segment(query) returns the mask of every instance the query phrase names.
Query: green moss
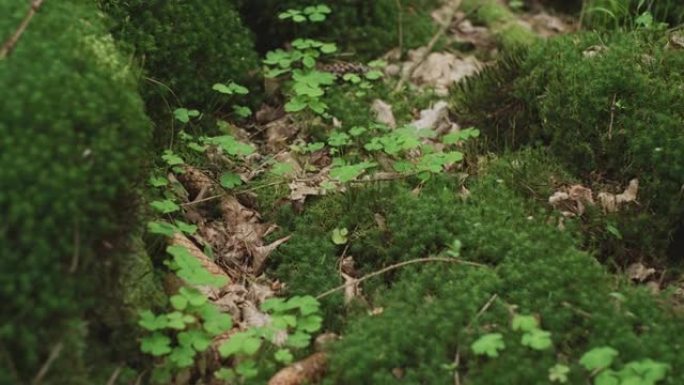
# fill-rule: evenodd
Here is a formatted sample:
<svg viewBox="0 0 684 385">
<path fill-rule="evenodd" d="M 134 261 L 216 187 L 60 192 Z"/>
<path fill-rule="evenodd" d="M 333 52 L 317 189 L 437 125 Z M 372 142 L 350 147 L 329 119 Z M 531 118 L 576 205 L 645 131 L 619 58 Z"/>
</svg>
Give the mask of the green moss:
<svg viewBox="0 0 684 385">
<path fill-rule="evenodd" d="M 435 27 L 430 18 L 429 14 L 432 8 L 437 6 L 437 0 L 401 0 L 401 12 L 395 0 L 379 0 L 370 2 L 360 0 L 338 1 L 327 0 L 316 3 L 329 5 L 333 12 L 326 22 L 318 25 L 302 25 L 292 26 L 290 22 L 278 21 L 277 14 L 291 8 L 300 9 L 313 3 L 307 0 L 267 0 L 258 2 L 246 1 L 240 8 L 246 22 L 257 35 L 259 50 L 264 51 L 279 47 L 296 37 L 313 37 L 338 43 L 344 52 L 354 52 L 362 58 L 371 58 L 381 55 L 393 47 L 399 46 L 401 29 L 404 48 L 413 48 L 426 44 L 434 32 Z M 400 16 L 402 21 L 400 29 L 399 25 Z"/>
<path fill-rule="evenodd" d="M 506 49 L 512 49 L 518 46 L 526 46 L 534 43 L 537 39 L 536 35 L 530 29 L 519 23 L 517 17 L 507 6 L 496 0 L 466 0 L 462 2 L 462 7 L 465 12 L 473 12 L 476 20 L 481 23 L 490 28 L 499 44 Z"/>
<path fill-rule="evenodd" d="M 188 1 L 173 0 L 169 1 L 121 1 L 99 0 L 100 7 L 115 20 L 111 28 L 115 37 L 130 47 L 146 71 L 146 76 L 154 80 L 145 80 L 144 95 L 153 110 L 167 111 L 167 107 L 160 97 L 174 108 L 178 106 L 197 108 L 203 111 L 212 112 L 219 97 L 211 88 L 214 83 L 234 81 L 252 86 L 253 78 L 260 70 L 251 34 L 243 25 L 238 14 L 231 3 L 222 0 Z"/>
<path fill-rule="evenodd" d="M 661 41 L 632 34 L 614 34 L 606 36 L 583 34 L 555 39 L 531 48 L 528 53 L 515 53 L 508 56 L 497 66 L 472 79 L 456 92 L 453 101 L 456 113 L 483 130 L 493 148 L 517 147 L 523 145 L 545 144 L 569 171 L 586 180 L 598 172 L 606 181 L 625 186 L 631 178 L 639 178 L 641 187 L 639 194 L 640 207 L 626 211 L 622 228 L 628 243 L 650 256 L 663 256 L 675 224 L 683 214 L 680 193 L 684 171 L 684 154 L 680 150 L 684 144 L 680 129 L 684 121 L 683 75 L 684 57 L 680 52 L 663 49 Z M 586 55 L 585 50 L 598 45 L 606 45 L 607 49 L 592 57 Z"/>
<path fill-rule="evenodd" d="M 12 383 L 28 383 L 45 362 L 51 349 L 62 341 L 63 350 L 52 365 L 45 382 L 53 384 L 89 384 L 86 362 L 94 346 L 85 349 L 84 337 L 101 323 L 95 316 L 81 321 L 82 314 L 100 300 L 115 308 L 116 302 L 105 301 L 103 295 L 115 287 L 109 285 L 121 265 L 115 256 L 124 250 L 127 230 L 135 220 L 136 188 L 150 135 L 150 126 L 126 60 L 118 54 L 95 9 L 80 1 L 45 2 L 20 39 L 14 52 L 0 63 L 0 92 L 4 95 L 0 110 L 0 135 L 3 139 L 0 145 L 0 213 L 4 221 L 0 227 L 0 293 L 3 304 L 0 311 L 0 366 L 13 368 Z M 4 16 L 0 21 L 1 36 L 7 36 L 16 29 L 28 9 L 26 2 L 4 2 L 0 7 Z"/>
<path fill-rule="evenodd" d="M 669 363 L 673 369 L 666 383 L 678 384 L 684 377 L 681 367 L 683 346 L 666 342 L 668 337 L 683 332 L 682 319 L 660 306 L 659 299 L 644 291 L 614 283 L 592 256 L 578 250 L 571 236 L 546 223 L 543 215 L 529 216 L 522 199 L 497 178 L 486 176 L 471 184 L 471 198 L 463 204 L 452 193 L 437 194 L 429 187 L 421 197 L 413 197 L 411 219 L 431 216 L 434 223 L 405 231 L 415 236 L 414 245 L 423 243 L 422 232 L 431 232 L 438 228 L 446 228 L 451 238 L 463 241 L 462 258 L 492 264 L 491 268 L 477 268 L 460 265 L 421 266 L 403 270 L 392 277 L 392 284 L 365 291 L 373 305 L 384 308 L 382 315 L 359 317 L 345 329 L 344 339 L 332 349 L 332 369 L 327 383 L 396 384 L 398 374 L 406 381 L 416 383 L 450 383 L 454 372 L 446 368 L 459 353 L 461 380 L 474 384 L 495 384 L 542 383 L 547 380 L 548 370 L 560 357 L 570 362 L 577 362 L 582 353 L 594 346 L 609 345 L 619 349 L 622 362 L 647 358 Z M 506 304 L 518 305 L 517 312 L 539 314 L 543 328 L 552 332 L 555 351 L 536 352 L 519 345 L 519 334 L 509 331 L 510 314 Z M 494 331 L 503 333 L 507 348 L 495 359 L 485 359 L 474 356 L 469 345 L 481 334 Z M 577 366 L 569 384 L 585 384 L 586 377 Z M 479 317 L 475 315 L 494 293 L 500 298 Z M 615 290 L 625 296 L 623 304 L 610 297 Z M 397 225 L 390 233 L 394 240 L 404 230 Z M 403 211 L 408 207 L 395 201 L 396 209 Z M 443 190 L 447 185 L 436 183 L 432 188 Z M 433 213 L 449 211 L 439 217 Z M 428 197 L 439 197 L 430 203 Z M 388 214 L 388 225 L 394 221 Z M 429 246 L 421 256 L 429 254 Z"/>
</svg>

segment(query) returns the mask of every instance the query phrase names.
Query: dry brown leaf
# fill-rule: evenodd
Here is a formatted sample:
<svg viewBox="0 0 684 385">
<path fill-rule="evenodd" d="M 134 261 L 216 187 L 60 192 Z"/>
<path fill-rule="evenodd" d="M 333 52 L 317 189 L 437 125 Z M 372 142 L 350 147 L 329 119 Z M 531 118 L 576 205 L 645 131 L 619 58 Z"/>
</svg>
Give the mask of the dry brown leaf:
<svg viewBox="0 0 684 385">
<path fill-rule="evenodd" d="M 631 280 L 639 282 L 643 282 L 650 277 L 656 273 L 656 269 L 647 267 L 641 263 L 633 263 L 626 268 L 626 273 Z"/>
<path fill-rule="evenodd" d="M 614 194 L 606 192 L 600 192 L 597 196 L 598 201 L 605 212 L 617 212 L 622 204 L 636 201 L 639 185 L 638 179 L 632 179 L 629 183 L 628 187 L 620 194 Z"/>
<path fill-rule="evenodd" d="M 418 129 L 428 129 L 436 131 L 439 135 L 450 131 L 458 131 L 458 125 L 452 122 L 449 117 L 449 113 L 448 102 L 441 100 L 436 103 L 430 108 L 420 111 L 420 118 L 410 124 Z"/>
<path fill-rule="evenodd" d="M 268 385 L 301 385 L 314 383 L 320 380 L 327 370 L 327 359 L 326 354 L 322 352 L 318 352 L 283 369 L 278 372 L 269 380 Z"/>
<path fill-rule="evenodd" d="M 586 207 L 585 205 L 595 205 L 591 189 L 590 189 L 581 185 L 576 184 L 568 187 L 563 187 L 551 195 L 548 200 L 549 204 L 561 212 L 562 216 L 571 217 L 584 214 Z"/>
<path fill-rule="evenodd" d="M 371 106 L 371 110 L 375 113 L 376 119 L 378 123 L 384 124 L 392 128 L 396 128 L 396 121 L 392 110 L 392 106 L 385 102 L 379 99 L 375 99 Z"/>
<path fill-rule="evenodd" d="M 287 148 L 287 142 L 297 134 L 298 128 L 291 120 L 288 115 L 267 124 L 266 126 L 266 138 L 267 142 L 266 146 L 269 152 L 277 152 L 283 149 Z"/>
<path fill-rule="evenodd" d="M 261 273 L 265 267 L 266 262 L 268 257 L 277 247 L 286 242 L 292 237 L 290 236 L 286 236 L 275 241 L 270 244 L 266 245 L 261 245 L 251 248 L 251 255 L 253 259 L 252 268 L 252 272 L 257 275 Z"/>
<path fill-rule="evenodd" d="M 540 36 L 546 38 L 569 32 L 573 29 L 571 25 L 568 24 L 560 18 L 549 14 L 545 12 L 541 12 L 534 15 L 523 15 L 523 19 L 529 24 L 534 32 Z"/>
<path fill-rule="evenodd" d="M 340 276 L 341 275 L 346 285 L 344 288 L 344 304 L 348 304 L 355 298 L 359 296 L 360 292 L 360 288 L 357 282 L 358 280 L 348 275 L 343 272 L 340 272 Z"/>
<path fill-rule="evenodd" d="M 458 82 L 464 78 L 479 72 L 483 65 L 473 56 L 468 56 L 460 58 L 451 53 L 434 52 L 429 54 L 425 60 L 416 68 L 412 75 L 412 79 L 416 84 L 432 86 L 438 95 L 444 96 L 448 95 L 448 90 L 451 85 Z M 413 60 L 421 60 L 424 47 L 408 53 Z"/>
</svg>

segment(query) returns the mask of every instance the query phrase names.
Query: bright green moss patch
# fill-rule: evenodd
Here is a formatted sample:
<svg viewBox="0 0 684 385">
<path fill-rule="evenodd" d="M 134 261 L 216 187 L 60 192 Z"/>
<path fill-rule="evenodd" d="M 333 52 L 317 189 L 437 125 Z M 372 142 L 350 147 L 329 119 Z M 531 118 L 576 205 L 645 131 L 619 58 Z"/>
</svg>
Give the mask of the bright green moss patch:
<svg viewBox="0 0 684 385">
<path fill-rule="evenodd" d="M 454 93 L 453 104 L 458 114 L 483 130 L 494 149 L 532 144 L 547 144 L 552 154 L 561 160 L 567 169 L 585 180 L 597 179 L 595 175 L 601 175 L 600 182 L 625 187 L 633 177 L 640 181 L 639 206 L 626 211 L 624 222 L 625 240 L 649 256 L 663 256 L 676 222 L 682 215 L 681 194 L 684 172 L 684 138 L 681 134 L 684 117 L 683 77 L 684 57 L 680 51 L 664 49 L 662 40 L 630 34 L 615 34 L 606 36 L 583 34 L 564 37 L 534 46 L 526 53 L 514 53 L 503 59 L 499 65 L 472 79 Z"/>
<path fill-rule="evenodd" d="M 136 192 L 150 136 L 150 125 L 125 58 L 120 56 L 94 8 L 75 1 L 53 2 L 47 1 L 34 18 L 11 55 L 0 63 L 0 92 L 2 96 L 0 127 L 0 215 L 4 219 L 0 228 L 0 320 L 0 368 L 14 368 L 7 383 L 28 383 L 45 363 L 51 350 L 62 342 L 62 352 L 52 364 L 45 381 L 56 384 L 90 384 L 88 372 L 98 372 L 86 364 L 100 346 L 83 344 L 87 335 L 103 325 L 97 316 L 81 317 L 87 311 L 92 311 L 98 301 L 112 307 L 119 306 L 120 297 L 112 298 L 118 288 L 117 273 L 124 266 L 116 256 L 125 252 L 127 235 L 135 220 Z M 4 1 L 1 6 L 0 30 L 3 37 L 15 30 L 28 9 L 28 3 Z M 107 345 L 105 332 L 95 338 Z"/>
<path fill-rule="evenodd" d="M 173 108 L 181 106 L 211 112 L 219 99 L 217 93 L 211 89 L 213 84 L 235 82 L 253 85 L 252 79 L 260 72 L 251 33 L 243 26 L 239 15 L 230 1 L 211 0 L 195 1 L 121 1 L 100 0 L 100 6 L 113 20 L 112 31 L 115 37 L 128 47 L 145 69 L 144 94 L 151 108 L 169 113 L 167 103 Z"/>
</svg>

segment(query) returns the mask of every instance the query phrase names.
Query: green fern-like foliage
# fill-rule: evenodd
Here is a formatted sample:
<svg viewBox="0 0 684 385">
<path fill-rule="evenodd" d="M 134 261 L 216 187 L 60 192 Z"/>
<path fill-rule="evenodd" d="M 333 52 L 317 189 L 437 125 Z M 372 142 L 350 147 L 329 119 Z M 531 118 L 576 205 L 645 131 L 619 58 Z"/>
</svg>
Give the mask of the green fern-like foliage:
<svg viewBox="0 0 684 385">
<path fill-rule="evenodd" d="M 244 84 L 251 84 L 253 78 L 260 70 L 251 34 L 243 25 L 231 1 L 216 0 L 170 1 L 161 0 L 145 1 L 141 0 L 127 1 L 99 0 L 100 6 L 115 21 L 111 27 L 115 37 L 130 48 L 145 70 L 144 96 L 152 107 L 168 111 L 168 107 L 158 97 L 163 97 L 170 105 L 196 108 L 206 111 L 213 107 L 213 102 L 217 101 L 216 92 L 212 90 L 212 84 L 233 81 Z"/>
<path fill-rule="evenodd" d="M 638 177 L 642 187 L 639 193 L 640 209 L 625 217 L 626 238 L 648 255 L 662 256 L 672 233 L 683 213 L 680 192 L 684 170 L 684 139 L 681 128 L 684 123 L 684 94 L 680 91 L 684 85 L 684 55 L 679 51 L 662 48 L 666 45 L 657 38 L 634 34 L 614 34 L 606 36 L 588 33 L 556 39 L 531 47 L 528 52 L 508 56 L 497 66 L 470 80 L 454 93 L 453 104 L 457 113 L 485 131 L 490 144 L 497 148 L 544 144 L 560 159 L 569 170 L 586 180 L 594 173 L 599 172 L 604 179 L 625 186 L 630 179 Z"/>
<path fill-rule="evenodd" d="M 401 39 L 405 49 L 425 45 L 434 32 L 434 26 L 428 13 L 439 4 L 434 0 L 400 0 L 401 8 L 397 5 L 397 0 L 381 0 L 373 1 L 353 0 L 335 1 L 329 0 L 321 1 L 299 0 L 265 0 L 260 2 L 242 1 L 241 10 L 245 21 L 257 35 L 259 50 L 268 50 L 278 47 L 295 37 L 308 36 L 338 43 L 344 51 L 357 53 L 362 58 L 372 58 L 380 55 L 392 47 L 398 46 Z M 277 17 L 279 13 L 291 9 L 299 9 L 314 4 L 326 4 L 333 10 L 326 23 L 293 26 L 292 23 L 279 21 Z"/>
<path fill-rule="evenodd" d="M 93 344 L 86 349 L 84 340 L 89 331 L 86 322 L 81 316 L 100 301 L 105 304 L 114 289 L 119 260 L 113 257 L 116 251 L 122 249 L 127 230 L 134 221 L 135 192 L 150 135 L 150 125 L 125 58 L 119 54 L 96 9 L 80 1 L 47 1 L 34 18 L 9 57 L 0 62 L 0 91 L 3 101 L 0 105 L 0 211 L 0 299 L 0 383 L 28 383 L 46 361 L 50 352 L 58 346 L 62 347 L 45 380 L 52 384 L 89 384 L 84 357 L 93 357 L 97 348 Z M 15 30 L 28 10 L 28 2 L 0 2 L 0 35 L 7 36 Z M 88 318 L 91 328 L 100 326 L 97 320 Z"/>
</svg>

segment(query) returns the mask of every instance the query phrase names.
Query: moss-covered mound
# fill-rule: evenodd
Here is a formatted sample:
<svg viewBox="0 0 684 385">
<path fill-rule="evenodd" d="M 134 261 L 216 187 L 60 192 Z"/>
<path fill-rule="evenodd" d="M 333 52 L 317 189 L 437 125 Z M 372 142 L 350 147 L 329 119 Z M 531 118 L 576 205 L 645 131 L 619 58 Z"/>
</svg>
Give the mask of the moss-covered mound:
<svg viewBox="0 0 684 385">
<path fill-rule="evenodd" d="M 99 0 L 100 7 L 115 20 L 112 29 L 114 36 L 130 47 L 146 71 L 146 76 L 150 78 L 145 81 L 144 96 L 153 102 L 153 108 L 167 108 L 159 99 L 160 94 L 170 104 L 209 110 L 211 102 L 216 100 L 216 92 L 211 90 L 213 83 L 233 81 L 251 85 L 251 80 L 259 71 L 259 65 L 253 45 L 252 35 L 243 25 L 231 1 L 217 0 L 203 0 L 183 1 L 179 0 L 125 1 Z"/>
<path fill-rule="evenodd" d="M 626 215 L 623 230 L 627 240 L 651 257 L 662 256 L 684 210 L 680 188 L 684 183 L 684 134 L 684 53 L 680 50 L 670 50 L 657 38 L 625 34 L 603 36 L 592 33 L 564 37 L 534 46 L 528 52 L 511 54 L 496 66 L 469 81 L 454 93 L 453 105 L 457 115 L 482 129 L 493 148 L 516 147 L 523 145 L 546 144 L 568 169 L 584 180 L 604 185 L 617 184 L 616 192 L 620 192 L 633 177 L 640 181 L 639 206 Z"/>
<path fill-rule="evenodd" d="M 87 311 L 91 316 L 96 304 L 117 305 L 108 301 L 116 287 L 120 259 L 113 257 L 135 220 L 134 211 L 136 188 L 150 135 L 150 126 L 125 58 L 118 53 L 96 9 L 79 1 L 47 1 L 33 19 L 10 56 L 0 62 L 0 93 L 3 101 L 0 105 L 0 169 L 0 299 L 0 383 L 29 383 L 52 353 L 56 354 L 42 383 L 59 384 L 90 384 L 84 357 L 96 356 L 97 344 L 84 346 L 89 327 L 99 328 L 99 321 L 80 317 Z M 0 36 L 6 37 L 16 30 L 28 9 L 28 2 L 0 2 Z M 100 366 L 96 369 L 111 373 L 112 368 Z"/>
<path fill-rule="evenodd" d="M 436 0 L 403 0 L 399 3 L 395 0 L 380 0 L 372 1 L 358 0 L 336 1 L 326 0 L 315 3 L 328 5 L 332 11 L 326 23 L 293 26 L 291 22 L 278 21 L 278 14 L 289 9 L 301 9 L 314 3 L 307 0 L 264 0 L 262 1 L 242 1 L 241 10 L 245 21 L 257 35 L 257 44 L 260 50 L 264 51 L 279 47 L 296 37 L 307 36 L 338 43 L 344 52 L 353 52 L 364 58 L 370 58 L 381 55 L 391 48 L 399 46 L 400 41 L 406 49 L 426 44 L 434 32 L 435 27 L 429 16 L 430 11 L 439 4 Z"/>
<path fill-rule="evenodd" d="M 499 384 L 548 383 L 549 368 L 560 362 L 569 366 L 568 384 L 586 384 L 591 375 L 577 363 L 583 353 L 594 347 L 611 346 L 620 352 L 617 365 L 649 358 L 672 366 L 664 384 L 678 384 L 684 381 L 682 345 L 668 342 L 684 331 L 682 315 L 672 314 L 665 296 L 659 297 L 610 278 L 592 255 L 577 249 L 579 239 L 549 223 L 549 214 L 543 207 L 522 199 L 517 180 L 509 177 L 510 169 L 524 169 L 525 162 L 536 168 L 545 157 L 543 153 L 527 152 L 500 160 L 484 168 L 487 174 L 468 185 L 471 194 L 464 202 L 459 183 L 447 180 L 430 181 L 417 196 L 407 185 L 378 186 L 339 197 L 323 198 L 294 220 L 284 212 L 280 219 L 294 237 L 278 253 L 277 274 L 289 283 L 294 292 L 315 294 L 340 283 L 337 262 L 345 247 L 332 244 L 329 234 L 334 227 L 348 227 L 350 234 L 346 255 L 353 256 L 359 276 L 396 262 L 437 254 L 455 240 L 462 242 L 461 258 L 484 264 L 480 267 L 444 263 L 410 266 L 362 283 L 364 312 L 347 311 L 347 322 L 338 322 L 344 311 L 341 292 L 324 299 L 328 327 L 342 332 L 343 338 L 331 351 L 331 368 L 326 384 L 391 384 L 400 383 L 453 384 L 456 367 L 463 384 Z M 538 315 L 542 328 L 551 332 L 552 348 L 538 351 L 520 344 L 521 333 L 510 329 L 511 313 Z M 484 333 L 502 333 L 505 349 L 495 359 L 475 355 L 470 345 Z M 548 164 L 535 178 L 540 192 L 554 184 L 554 179 L 564 177 L 557 165 Z M 373 308 L 375 315 L 366 315 Z"/>
</svg>

